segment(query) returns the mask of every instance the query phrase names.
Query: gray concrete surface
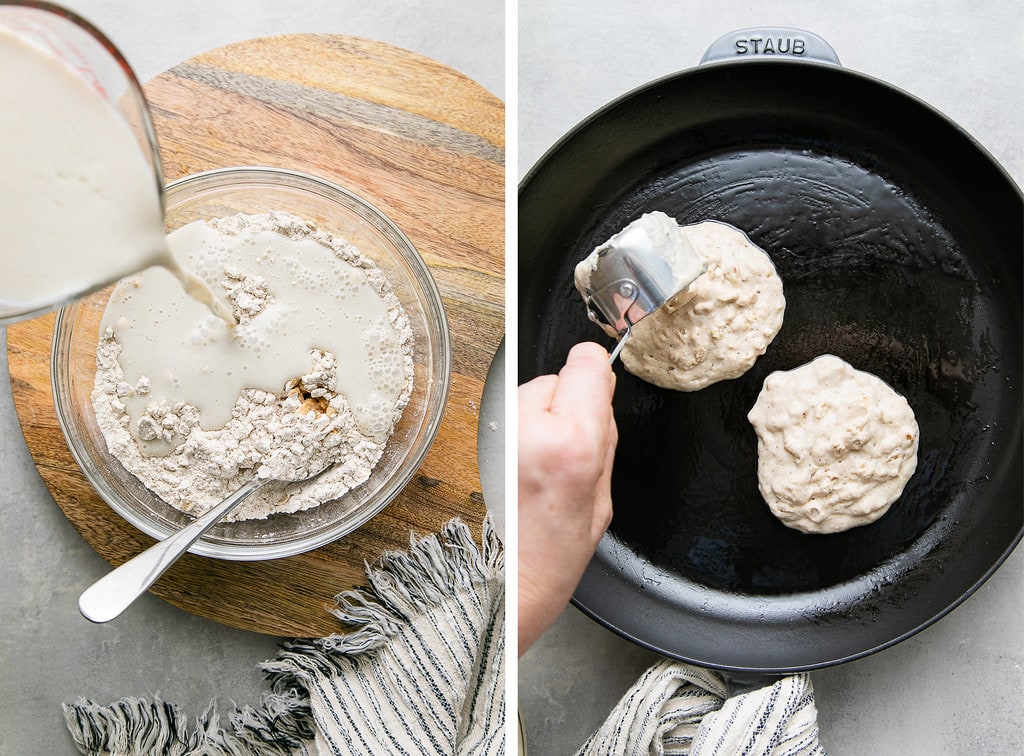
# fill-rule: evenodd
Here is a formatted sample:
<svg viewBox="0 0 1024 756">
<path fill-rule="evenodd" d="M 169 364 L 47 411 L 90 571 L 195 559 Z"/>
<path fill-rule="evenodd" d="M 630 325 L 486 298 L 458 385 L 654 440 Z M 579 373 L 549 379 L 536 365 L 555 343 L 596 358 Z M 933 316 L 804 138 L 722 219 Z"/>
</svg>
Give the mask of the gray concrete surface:
<svg viewBox="0 0 1024 756">
<path fill-rule="evenodd" d="M 593 111 L 636 86 L 697 64 L 706 48 L 723 33 L 755 26 L 792 26 L 818 33 L 833 45 L 844 66 L 883 79 L 930 103 L 969 131 L 1023 185 L 1024 178 L 1024 7 L 1020 0 L 972 3 L 913 0 L 882 4 L 804 0 L 704 0 L 686 3 L 549 0 L 520 0 L 518 15 L 518 173 L 520 178 L 559 137 Z M 832 756 L 875 754 L 926 756 L 1024 753 L 1024 553 L 1019 548 L 989 582 L 954 613 L 910 639 L 873 657 L 813 673 L 823 742 Z M 655 657 L 598 626 L 571 607 L 519 663 L 519 698 L 530 756 L 571 754 L 601 722 L 621 695 Z"/>
<path fill-rule="evenodd" d="M 264 688 L 255 664 L 273 656 L 279 639 L 232 629 L 188 614 L 148 594 L 121 617 L 107 625 L 95 626 L 78 615 L 77 598 L 81 591 L 109 569 L 66 520 L 36 472 L 13 408 L 6 359 L 6 334 L 0 329 L 0 456 L 0 507 L 4 520 L 0 533 L 0 586 L 0 756 L 54 756 L 78 753 L 65 729 L 60 704 L 82 696 L 106 703 L 126 695 L 159 694 L 163 699 L 180 703 L 184 710 L 198 715 L 215 696 L 255 704 Z M 67 0 L 63 3 L 100 27 L 120 48 L 143 81 L 200 52 L 251 37 L 304 32 L 349 34 L 384 41 L 430 57 L 467 75 L 501 98 L 505 93 L 504 10 L 500 0 L 303 0 L 180 0 L 169 3 L 139 3 L 128 0 Z"/>
</svg>

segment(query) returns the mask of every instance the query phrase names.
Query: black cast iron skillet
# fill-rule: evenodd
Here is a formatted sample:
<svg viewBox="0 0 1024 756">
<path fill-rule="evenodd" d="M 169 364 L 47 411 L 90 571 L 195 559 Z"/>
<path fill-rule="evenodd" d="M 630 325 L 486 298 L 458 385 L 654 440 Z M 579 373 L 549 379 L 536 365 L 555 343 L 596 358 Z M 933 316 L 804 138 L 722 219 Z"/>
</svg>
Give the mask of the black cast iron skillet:
<svg viewBox="0 0 1024 756">
<path fill-rule="evenodd" d="M 829 666 L 888 647 L 928 625 L 962 602 L 1003 562 L 1022 534 L 1022 195 L 1015 184 L 971 137 L 930 107 L 889 85 L 832 64 L 777 57 L 703 65 L 643 86 L 593 114 L 551 149 L 521 183 L 519 201 L 520 288 L 519 381 L 559 370 L 571 345 L 584 340 L 610 341 L 591 323 L 572 284 L 573 266 L 596 246 L 645 211 L 663 210 L 685 224 L 714 218 L 742 229 L 771 256 L 784 282 L 788 306 L 782 331 L 747 375 L 691 394 L 659 389 L 632 376 L 619 365 L 614 406 L 621 436 L 613 474 L 614 520 L 574 596 L 575 605 L 614 631 L 664 655 L 719 669 L 775 673 Z M 919 466 L 900 500 L 876 523 L 836 535 L 804 535 L 774 520 L 756 489 L 756 437 L 745 417 L 769 371 L 794 368 L 827 351 L 880 377 L 908 398 L 921 428 Z"/>
</svg>

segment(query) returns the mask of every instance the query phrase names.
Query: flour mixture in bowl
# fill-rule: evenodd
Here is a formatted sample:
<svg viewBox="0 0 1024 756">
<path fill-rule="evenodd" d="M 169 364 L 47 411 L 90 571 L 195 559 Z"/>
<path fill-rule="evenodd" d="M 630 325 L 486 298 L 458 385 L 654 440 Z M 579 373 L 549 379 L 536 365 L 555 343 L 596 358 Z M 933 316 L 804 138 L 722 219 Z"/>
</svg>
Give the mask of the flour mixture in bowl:
<svg viewBox="0 0 1024 756">
<path fill-rule="evenodd" d="M 834 533 L 875 521 L 898 499 L 917 466 L 919 431 L 915 416 L 906 399 L 874 375 L 855 369 L 837 356 L 825 354 L 794 370 L 770 373 L 748 417 L 758 436 L 758 486 L 772 513 L 788 526 L 809 533 Z"/>
<path fill-rule="evenodd" d="M 671 300 L 635 324 L 631 338 L 624 346 L 621 357 L 627 370 L 644 380 L 663 388 L 685 391 L 696 391 L 720 381 L 736 378 L 745 373 L 766 350 L 782 326 L 785 304 L 782 282 L 767 254 L 751 242 L 745 234 L 729 225 L 712 220 L 680 228 L 705 265 L 707 271 L 691 284 L 680 301 Z"/>
<path fill-rule="evenodd" d="M 108 302 L 101 326 L 92 404 L 110 453 L 143 484 L 175 508 L 199 515 L 256 475 L 271 481 L 297 480 L 330 464 L 332 470 L 306 486 L 266 485 L 233 514 L 233 519 L 242 520 L 307 509 L 343 495 L 368 479 L 411 396 L 413 337 L 409 319 L 383 273 L 351 244 L 287 213 L 246 214 L 190 223 L 170 233 L 169 244 L 177 257 L 231 303 L 237 326 L 232 327 L 186 296 L 163 269 L 154 268 L 120 282 Z"/>
</svg>

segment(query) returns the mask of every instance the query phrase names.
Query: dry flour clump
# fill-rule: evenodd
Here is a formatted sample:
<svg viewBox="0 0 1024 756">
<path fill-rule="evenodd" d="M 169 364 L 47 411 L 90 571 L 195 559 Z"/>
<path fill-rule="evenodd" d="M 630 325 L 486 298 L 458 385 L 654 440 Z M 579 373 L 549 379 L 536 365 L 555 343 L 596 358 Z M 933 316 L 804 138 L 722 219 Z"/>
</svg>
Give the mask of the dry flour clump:
<svg viewBox="0 0 1024 756">
<path fill-rule="evenodd" d="M 132 280 L 119 285 L 104 316 L 104 329 L 97 350 L 97 371 L 92 404 L 110 452 L 130 472 L 171 506 L 200 515 L 255 476 L 269 481 L 235 511 L 231 519 L 265 518 L 270 514 L 312 508 L 367 481 L 412 393 L 412 332 L 407 316 L 382 273 L 348 243 L 287 214 L 242 215 L 202 224 L 187 240 L 196 248 L 189 262 L 202 276 L 218 286 L 233 309 L 238 325 L 232 332 L 204 315 L 196 326 L 167 299 L 179 294 L 160 281 Z M 303 325 L 303 340 L 290 345 L 301 359 L 290 368 L 277 367 L 283 353 L 273 352 Z M 246 385 L 245 374 L 280 369 L 283 376 L 272 388 Z M 212 399 L 228 399 L 226 422 L 210 422 Z M 335 352 L 346 353 L 346 363 L 364 363 L 363 375 L 347 375 Z M 309 484 L 295 483 L 326 467 L 332 468 Z M 163 328 L 185 333 L 179 342 L 170 343 Z M 339 330 L 353 342 L 328 346 Z M 167 322 L 146 320 L 157 310 L 168 313 Z M 162 358 L 167 364 L 150 370 L 141 367 Z M 296 349 L 296 344 L 323 341 L 316 347 Z M 145 341 L 142 332 L 162 334 Z M 292 244 L 306 244 L 292 256 Z M 224 366 L 213 359 L 225 352 Z M 236 398 L 220 396 L 226 389 Z"/>
</svg>

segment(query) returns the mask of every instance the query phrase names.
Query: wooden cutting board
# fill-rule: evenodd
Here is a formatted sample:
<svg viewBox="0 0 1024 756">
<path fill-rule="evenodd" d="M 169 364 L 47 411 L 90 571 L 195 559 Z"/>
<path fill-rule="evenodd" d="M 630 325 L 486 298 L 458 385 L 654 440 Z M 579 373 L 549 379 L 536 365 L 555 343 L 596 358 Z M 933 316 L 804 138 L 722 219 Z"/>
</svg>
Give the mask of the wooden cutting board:
<svg viewBox="0 0 1024 756">
<path fill-rule="evenodd" d="M 234 627 L 282 636 L 322 636 L 345 629 L 325 608 L 337 593 L 365 583 L 364 564 L 387 550 L 407 548 L 411 531 L 426 536 L 455 515 L 469 523 L 477 536 L 485 513 L 476 458 L 478 415 L 487 368 L 504 332 L 504 104 L 468 78 L 430 59 L 382 43 L 344 36 L 291 35 L 251 40 L 215 50 L 182 63 L 147 84 L 167 181 L 219 166 L 260 165 L 300 170 L 341 184 L 375 204 L 403 230 L 424 257 L 441 292 L 450 323 L 453 349 L 452 389 L 439 433 L 421 469 L 400 496 L 368 524 L 338 541 L 302 555 L 264 562 L 230 562 L 187 554 L 151 590 L 182 609 Z M 112 564 L 119 564 L 154 542 L 116 515 L 90 486 L 68 450 L 56 420 L 49 374 L 52 315 L 9 326 L 7 340 L 14 401 L 31 455 L 58 505 L 85 540 Z"/>
</svg>

